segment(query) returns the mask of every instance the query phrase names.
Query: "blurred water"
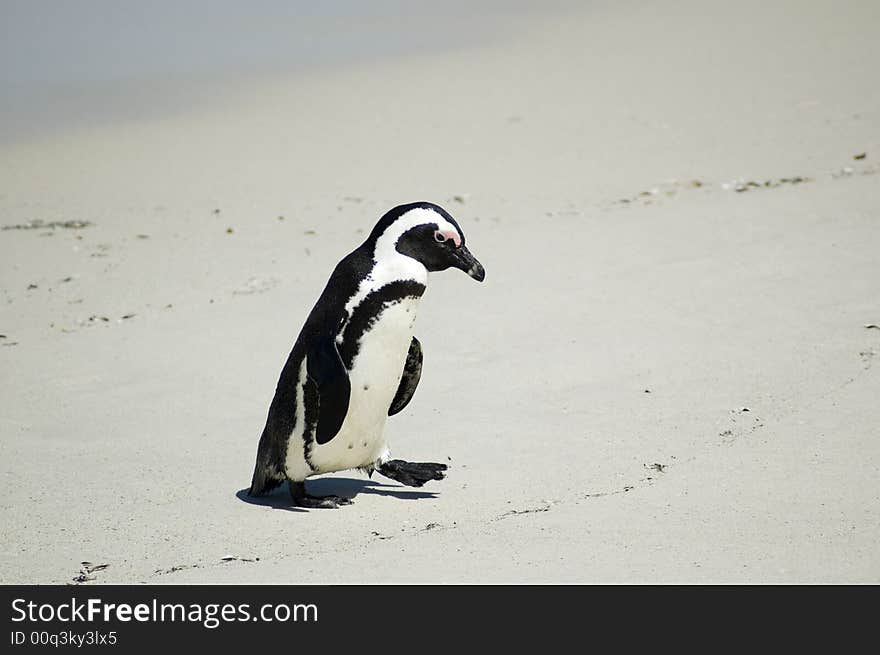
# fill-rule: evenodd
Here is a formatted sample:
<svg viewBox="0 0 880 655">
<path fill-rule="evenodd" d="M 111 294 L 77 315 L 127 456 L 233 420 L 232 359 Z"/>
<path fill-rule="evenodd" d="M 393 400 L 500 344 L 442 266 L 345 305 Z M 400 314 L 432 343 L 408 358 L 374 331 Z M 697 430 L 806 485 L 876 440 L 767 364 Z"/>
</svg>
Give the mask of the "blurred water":
<svg viewBox="0 0 880 655">
<path fill-rule="evenodd" d="M 170 110 L 216 91 L 230 77 L 326 65 L 340 65 L 347 61 L 413 52 L 441 50 L 498 38 L 510 25 L 512 15 L 521 19 L 534 11 L 546 11 L 546 4 L 499 0 L 428 2 L 406 2 L 402 0 L 307 2 L 303 0 L 181 0 L 177 1 L 87 0 L 0 0 L 0 142 L 20 140 L 73 125 Z"/>
</svg>

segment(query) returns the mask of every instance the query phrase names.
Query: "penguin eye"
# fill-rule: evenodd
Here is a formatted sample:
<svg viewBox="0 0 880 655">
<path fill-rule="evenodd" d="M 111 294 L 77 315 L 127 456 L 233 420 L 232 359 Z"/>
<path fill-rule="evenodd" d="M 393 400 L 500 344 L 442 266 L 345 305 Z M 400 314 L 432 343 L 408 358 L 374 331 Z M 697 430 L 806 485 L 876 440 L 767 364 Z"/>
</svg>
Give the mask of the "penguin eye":
<svg viewBox="0 0 880 655">
<path fill-rule="evenodd" d="M 462 244 L 462 240 L 458 232 L 450 227 L 444 228 L 435 229 L 434 236 L 435 242 L 442 243 L 451 242 L 454 248 L 459 248 Z"/>
</svg>

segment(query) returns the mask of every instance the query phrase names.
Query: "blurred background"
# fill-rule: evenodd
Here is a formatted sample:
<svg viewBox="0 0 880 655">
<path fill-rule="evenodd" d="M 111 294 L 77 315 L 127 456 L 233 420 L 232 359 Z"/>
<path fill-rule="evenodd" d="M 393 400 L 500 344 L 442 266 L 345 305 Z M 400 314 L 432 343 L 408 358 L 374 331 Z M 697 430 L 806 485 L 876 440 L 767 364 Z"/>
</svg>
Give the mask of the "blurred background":
<svg viewBox="0 0 880 655">
<path fill-rule="evenodd" d="M 260 0 L 245 4 L 231 0 L 138 3 L 127 1 L 99 0 L 71 3 L 48 0 L 2 0 L 0 31 L 0 139 L 8 141 L 76 124 L 94 124 L 109 120 L 170 111 L 188 103 L 222 101 L 224 87 L 248 75 L 286 72 L 391 56 L 448 51 L 467 44 L 479 44 L 499 38 L 518 24 L 574 4 L 560 0 L 539 4 L 522 1 L 483 0 L 475 3 L 456 0 L 441 3 L 386 0 L 365 3 L 347 0 L 318 3 L 295 0 Z"/>
</svg>

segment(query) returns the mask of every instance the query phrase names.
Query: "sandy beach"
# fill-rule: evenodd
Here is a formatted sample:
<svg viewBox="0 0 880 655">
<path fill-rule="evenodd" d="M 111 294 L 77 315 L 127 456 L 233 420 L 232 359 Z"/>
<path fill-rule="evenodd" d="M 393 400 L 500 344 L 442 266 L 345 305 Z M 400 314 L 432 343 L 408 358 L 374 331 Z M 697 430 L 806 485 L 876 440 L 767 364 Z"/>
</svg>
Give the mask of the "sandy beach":
<svg viewBox="0 0 880 655">
<path fill-rule="evenodd" d="M 21 103 L 0 144 L 0 583 L 603 583 L 880 582 L 880 84 L 880 6 L 875 1 L 702 3 L 684 0 L 665 4 L 592 2 L 468 18 L 401 19 L 400 29 L 420 32 L 394 49 L 289 67 L 138 76 L 59 91 L 29 119 Z M 386 209 L 415 199 L 437 202 L 455 216 L 488 274 L 482 286 L 457 271 L 432 274 L 415 329 L 425 353 L 423 377 L 412 403 L 386 425 L 395 457 L 449 463 L 448 479 L 415 489 L 353 471 L 315 478 L 314 490 L 351 496 L 354 505 L 324 512 L 293 509 L 284 492 L 257 501 L 247 496 L 257 443 L 282 366 L 301 326 L 337 261 L 359 244 Z M 58 122 L 66 107 L 77 107 L 76 120 Z M 357 32 L 358 17 L 336 29 Z"/>
</svg>

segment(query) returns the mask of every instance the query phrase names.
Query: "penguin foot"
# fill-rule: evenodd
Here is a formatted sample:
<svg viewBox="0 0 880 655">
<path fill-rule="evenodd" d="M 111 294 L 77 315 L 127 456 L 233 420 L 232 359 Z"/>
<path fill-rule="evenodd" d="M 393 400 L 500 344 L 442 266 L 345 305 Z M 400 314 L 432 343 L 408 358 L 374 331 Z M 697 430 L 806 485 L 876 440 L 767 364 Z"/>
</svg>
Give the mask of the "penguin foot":
<svg viewBox="0 0 880 655">
<path fill-rule="evenodd" d="M 446 464 L 432 463 L 422 463 L 408 462 L 401 460 L 390 460 L 380 465 L 375 469 L 382 475 L 408 486 L 420 487 L 430 480 L 439 480 L 444 479 L 445 475 L 444 471 L 448 468 Z"/>
<path fill-rule="evenodd" d="M 348 498 L 334 495 L 322 496 L 315 496 L 307 493 L 305 487 L 305 483 L 301 481 L 297 482 L 290 480 L 290 492 L 295 505 L 301 507 L 311 509 L 335 509 L 342 505 L 348 505 L 352 504 L 352 500 Z"/>
</svg>

